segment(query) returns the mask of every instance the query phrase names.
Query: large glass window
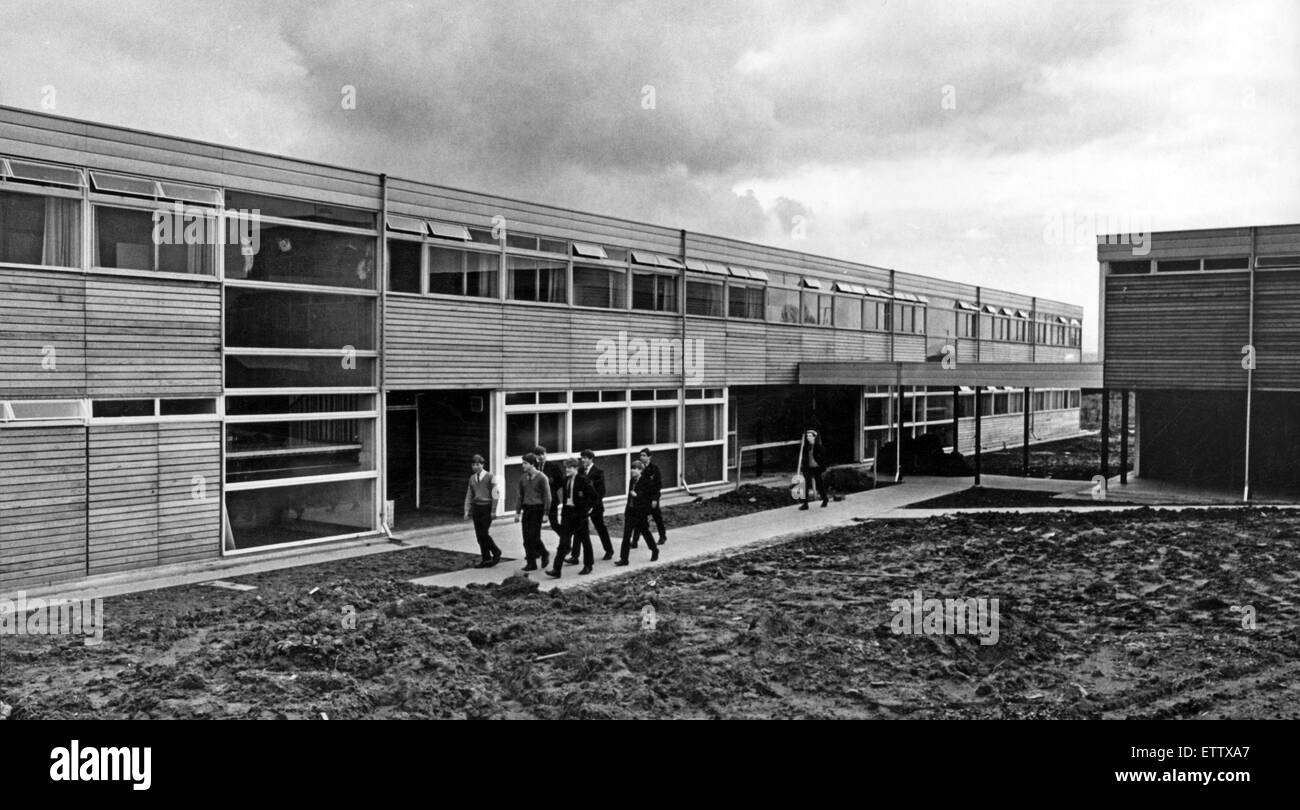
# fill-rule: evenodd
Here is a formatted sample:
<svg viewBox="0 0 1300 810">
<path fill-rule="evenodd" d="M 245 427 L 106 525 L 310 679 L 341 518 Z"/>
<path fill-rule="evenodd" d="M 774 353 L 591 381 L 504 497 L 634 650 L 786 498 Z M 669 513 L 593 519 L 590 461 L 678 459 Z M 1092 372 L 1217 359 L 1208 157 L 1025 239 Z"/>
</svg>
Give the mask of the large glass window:
<svg viewBox="0 0 1300 810">
<path fill-rule="evenodd" d="M 564 412 L 545 412 L 541 413 L 514 413 L 506 415 L 506 456 L 519 456 L 532 451 L 533 447 L 539 445 L 545 447 L 550 455 L 566 453 L 567 449 L 564 443 Z"/>
<path fill-rule="evenodd" d="M 396 240 L 389 239 L 387 245 L 387 255 L 389 284 L 388 289 L 397 292 L 421 293 L 421 255 L 423 248 L 422 243 L 416 241 Z"/>
<path fill-rule="evenodd" d="M 889 318 L 890 309 L 887 302 L 873 299 L 867 299 L 864 304 L 863 328 L 868 330 L 889 331 L 890 327 Z"/>
<path fill-rule="evenodd" d="M 677 407 L 664 407 L 662 408 L 637 408 L 632 411 L 632 437 L 631 444 L 636 447 L 677 442 Z"/>
<path fill-rule="evenodd" d="M 231 422 L 226 425 L 227 482 L 237 482 L 334 474 L 374 470 L 374 419 L 338 419 L 334 420 L 275 421 L 253 423 Z"/>
<path fill-rule="evenodd" d="M 623 428 L 625 409 L 611 409 L 573 410 L 572 415 L 572 442 L 576 452 L 584 449 L 603 450 L 626 447 Z"/>
<path fill-rule="evenodd" d="M 678 312 L 678 278 L 672 275 L 633 271 L 632 309 L 668 312 Z"/>
<path fill-rule="evenodd" d="M 767 320 L 771 322 L 780 323 L 796 324 L 801 322 L 799 294 L 797 290 L 773 287 L 767 289 Z"/>
<path fill-rule="evenodd" d="M 360 479 L 232 491 L 226 493 L 227 514 L 233 537 L 227 544 L 227 551 L 241 550 L 364 532 L 373 529 L 375 520 L 374 499 L 375 482 L 373 478 Z"/>
<path fill-rule="evenodd" d="M 65 267 L 75 267 L 81 264 L 81 226 L 80 203 L 77 199 L 13 192 L 0 189 L 0 262 Z"/>
<path fill-rule="evenodd" d="M 853 329 L 862 329 L 862 298 L 843 296 L 835 296 L 835 326 L 840 328 Z"/>
<path fill-rule="evenodd" d="M 765 296 L 763 287 L 729 284 L 728 289 L 728 316 L 732 318 L 762 320 L 765 316 Z"/>
<path fill-rule="evenodd" d="M 375 359 L 371 357 L 359 357 L 341 348 L 337 356 L 305 356 L 284 357 L 257 355 L 233 355 L 225 357 L 226 387 L 230 389 L 253 388 L 270 388 L 373 387 L 375 383 Z"/>
<path fill-rule="evenodd" d="M 685 409 L 685 439 L 688 443 L 718 440 L 723 438 L 722 405 L 718 404 L 710 405 L 687 405 Z"/>
<path fill-rule="evenodd" d="M 687 483 L 692 484 L 719 481 L 724 478 L 722 466 L 724 445 L 718 445 L 693 447 L 685 449 L 683 474 Z"/>
<path fill-rule="evenodd" d="M 578 306 L 612 309 L 626 309 L 626 269 L 600 266 L 575 264 L 573 269 L 574 289 L 574 303 Z"/>
<path fill-rule="evenodd" d="M 225 250 L 226 278 L 243 279 L 270 282 L 343 287 L 357 289 L 375 289 L 375 237 L 292 226 L 263 224 L 257 231 L 255 244 L 239 249 Z M 238 220 L 230 219 L 227 227 L 240 227 Z"/>
<path fill-rule="evenodd" d="M 832 325 L 833 315 L 833 298 L 830 294 L 820 293 L 804 290 L 802 294 L 802 322 L 808 324 L 828 326 Z"/>
<path fill-rule="evenodd" d="M 518 256 L 507 256 L 507 265 L 509 280 L 509 298 L 513 300 L 549 303 L 567 303 L 567 287 L 566 280 L 568 266 L 566 262 Z"/>
<path fill-rule="evenodd" d="M 238 191 L 227 191 L 225 195 L 226 209 L 246 212 L 257 211 L 261 217 L 271 217 L 323 224 L 373 229 L 377 215 L 373 212 L 331 204 L 262 195 Z"/>
<path fill-rule="evenodd" d="M 719 317 L 723 316 L 723 286 L 721 282 L 687 279 L 687 314 L 691 315 Z"/>
<path fill-rule="evenodd" d="M 174 216 L 169 210 L 162 217 L 169 223 L 166 230 L 158 229 L 154 211 L 96 205 L 94 209 L 95 216 L 96 248 L 95 265 L 99 267 L 205 275 L 215 275 L 216 244 L 220 241 L 215 216 L 209 212 L 193 209 L 178 222 L 173 222 Z"/>
<path fill-rule="evenodd" d="M 497 297 L 497 281 L 499 274 L 499 254 L 430 246 L 429 251 L 429 266 L 428 293 L 493 298 Z"/>
<path fill-rule="evenodd" d="M 316 349 L 342 349 L 345 345 L 357 350 L 375 350 L 375 297 L 246 288 L 231 286 L 226 289 L 226 347 Z"/>
</svg>

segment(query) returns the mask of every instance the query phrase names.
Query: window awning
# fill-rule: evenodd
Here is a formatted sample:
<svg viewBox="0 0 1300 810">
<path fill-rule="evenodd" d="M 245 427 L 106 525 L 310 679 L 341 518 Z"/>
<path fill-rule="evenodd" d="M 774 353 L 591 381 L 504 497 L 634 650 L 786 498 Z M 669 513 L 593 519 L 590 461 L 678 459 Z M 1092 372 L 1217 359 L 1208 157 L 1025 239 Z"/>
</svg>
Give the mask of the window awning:
<svg viewBox="0 0 1300 810">
<path fill-rule="evenodd" d="M 0 158 L 0 178 L 6 178 L 12 175 L 9 166 L 8 161 L 3 158 Z"/>
<path fill-rule="evenodd" d="M 575 256 L 596 259 L 608 259 L 608 256 L 603 246 L 586 243 L 574 242 L 572 245 L 572 249 Z"/>
<path fill-rule="evenodd" d="M 704 262 L 697 259 L 687 258 L 685 261 L 685 265 L 686 269 L 697 272 L 709 272 L 706 267 Z"/>
<path fill-rule="evenodd" d="M 157 197 L 162 195 L 157 181 L 148 179 L 102 172 L 92 171 L 90 175 L 93 186 L 96 191 L 137 196 Z"/>
<path fill-rule="evenodd" d="M 1056 322 L 1060 324 L 1069 324 L 1068 320 L 1065 317 L 1057 315 L 1056 318 Z"/>
<path fill-rule="evenodd" d="M 766 271 L 754 269 L 750 269 L 749 274 L 750 278 L 764 282 L 769 282 L 769 277 Z"/>
<path fill-rule="evenodd" d="M 465 241 L 470 241 L 471 237 L 468 228 L 463 225 L 429 221 L 431 222 L 427 222 L 429 233 L 435 237 Z"/>
<path fill-rule="evenodd" d="M 918 296 L 911 293 L 895 291 L 893 298 L 900 300 L 911 302 L 921 302 Z"/>
<path fill-rule="evenodd" d="M 959 386 L 959 393 L 974 393 L 974 388 L 970 386 Z"/>
<path fill-rule="evenodd" d="M 1030 319 L 1030 313 L 1024 310 L 1016 310 L 1016 316 L 1023 319 Z"/>
<path fill-rule="evenodd" d="M 661 255 L 657 257 L 659 266 L 661 267 L 682 270 L 684 266 L 682 262 L 674 258 Z"/>
<path fill-rule="evenodd" d="M 1001 307 L 1001 315 L 1012 316 L 1016 313 L 1011 308 L 1007 307 Z"/>
<path fill-rule="evenodd" d="M 865 292 L 868 296 L 887 299 L 892 299 L 894 296 L 887 291 L 881 290 L 877 288 L 867 287 Z"/>
<path fill-rule="evenodd" d="M 815 289 L 823 289 L 823 282 L 819 279 L 808 277 L 803 277 L 801 280 L 801 285 L 806 288 Z"/>
<path fill-rule="evenodd" d="M 917 294 L 913 297 L 919 302 L 928 306 L 931 300 L 926 296 L 921 294 Z"/>
<path fill-rule="evenodd" d="M 9 158 L 7 162 L 11 179 L 81 188 L 85 186 L 84 175 L 80 169 Z"/>
<path fill-rule="evenodd" d="M 955 306 L 960 309 L 968 311 L 972 311 L 979 312 L 979 307 L 971 303 L 957 299 Z"/>
<path fill-rule="evenodd" d="M 732 266 L 728 266 L 728 270 L 732 276 L 740 278 L 752 278 L 751 271 L 742 267 Z"/>
<path fill-rule="evenodd" d="M 1077 319 L 1070 319 L 1069 324 L 1071 326 L 1076 327 L 1081 325 L 1081 322 Z"/>
<path fill-rule="evenodd" d="M 867 293 L 865 286 L 859 284 L 847 282 L 835 282 L 835 289 L 838 291 L 851 293 L 859 295 L 866 295 Z"/>
<path fill-rule="evenodd" d="M 995 314 L 999 314 L 999 308 L 993 305 L 985 305 L 982 310 L 986 313 Z"/>
<path fill-rule="evenodd" d="M 221 195 L 217 189 L 178 183 L 160 181 L 161 196 L 168 199 L 205 204 L 215 206 L 220 202 Z"/>
<path fill-rule="evenodd" d="M 426 226 L 424 221 L 416 218 L 392 214 L 386 215 L 386 226 L 388 230 L 423 235 L 426 233 Z"/>
<path fill-rule="evenodd" d="M 708 272 L 718 275 L 722 275 L 724 276 L 729 275 L 729 268 L 725 265 L 709 262 L 704 262 Z"/>
</svg>

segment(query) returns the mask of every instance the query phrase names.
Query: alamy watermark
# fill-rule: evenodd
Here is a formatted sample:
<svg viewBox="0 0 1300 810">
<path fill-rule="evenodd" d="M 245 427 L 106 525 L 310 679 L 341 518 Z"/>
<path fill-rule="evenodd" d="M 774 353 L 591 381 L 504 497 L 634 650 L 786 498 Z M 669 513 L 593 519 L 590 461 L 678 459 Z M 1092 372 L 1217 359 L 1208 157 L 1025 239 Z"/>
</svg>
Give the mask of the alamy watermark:
<svg viewBox="0 0 1300 810">
<path fill-rule="evenodd" d="M 923 598 L 921 590 L 915 590 L 910 598 L 895 599 L 890 604 L 890 609 L 895 612 L 891 622 L 891 630 L 898 635 L 977 635 L 982 646 L 996 644 L 999 636 L 999 598 L 970 598 L 958 599 Z"/>
<path fill-rule="evenodd" d="M 87 647 L 97 645 L 103 641 L 103 600 L 99 598 L 74 600 L 27 598 L 25 592 L 19 591 L 14 599 L 0 597 L 0 635 L 54 636 L 59 635 L 82 636 Z"/>
<path fill-rule="evenodd" d="M 701 385 L 704 378 L 704 340 L 689 338 L 651 338 L 629 337 L 627 330 L 620 330 L 615 337 L 600 338 L 595 345 L 597 353 L 596 373 L 603 376 L 648 375 L 684 375 L 687 385 Z"/>
<path fill-rule="evenodd" d="M 1099 244 L 1131 245 L 1133 256 L 1147 256 L 1151 250 L 1152 217 L 1142 214 L 1123 214 L 1117 215 L 1061 209 L 1047 211 L 1044 216 L 1043 239 L 1046 244 L 1055 245 L 1089 246 Z"/>
<path fill-rule="evenodd" d="M 240 247 L 244 256 L 253 256 L 260 251 L 261 209 L 226 209 L 225 235 L 223 239 L 218 218 L 211 209 L 187 205 L 175 201 L 171 207 L 159 207 L 153 211 L 153 240 L 156 245 L 213 245 L 226 243 Z"/>
</svg>

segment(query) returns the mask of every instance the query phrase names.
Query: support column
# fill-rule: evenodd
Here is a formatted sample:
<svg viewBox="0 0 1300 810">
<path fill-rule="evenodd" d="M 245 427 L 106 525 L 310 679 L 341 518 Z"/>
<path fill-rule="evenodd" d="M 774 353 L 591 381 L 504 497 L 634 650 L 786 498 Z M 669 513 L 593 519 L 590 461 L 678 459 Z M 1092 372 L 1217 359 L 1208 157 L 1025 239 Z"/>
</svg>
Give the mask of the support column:
<svg viewBox="0 0 1300 810">
<path fill-rule="evenodd" d="M 902 482 L 901 461 L 901 449 L 903 441 L 905 420 L 904 415 L 904 398 L 902 380 L 902 365 L 900 361 L 896 366 L 897 412 L 897 423 L 898 427 L 896 439 L 896 460 L 895 483 Z"/>
<path fill-rule="evenodd" d="M 979 487 L 981 483 L 982 459 L 981 405 L 982 387 L 977 384 L 974 388 L 974 425 L 975 429 L 974 436 L 974 486 Z"/>
<path fill-rule="evenodd" d="M 954 436 L 953 453 L 959 453 L 959 442 L 960 432 L 959 427 L 960 411 L 960 390 L 959 386 L 952 387 L 953 405 L 953 414 L 952 425 Z"/>
<path fill-rule="evenodd" d="M 1129 405 L 1129 392 L 1126 390 L 1121 393 L 1121 425 L 1120 430 L 1121 434 L 1120 457 L 1120 481 L 1121 485 L 1127 484 L 1128 472 L 1128 443 Z"/>
<path fill-rule="evenodd" d="M 1101 391 L 1102 400 L 1101 409 L 1101 440 L 1100 463 L 1100 473 L 1103 478 L 1108 480 L 1109 474 L 1109 451 L 1110 429 L 1109 419 L 1110 411 L 1109 390 L 1104 388 Z"/>
<path fill-rule="evenodd" d="M 1022 456 L 1022 477 L 1029 477 L 1029 466 L 1030 454 L 1029 450 L 1030 440 L 1030 411 L 1031 391 L 1030 387 L 1022 389 L 1023 433 Z"/>
</svg>

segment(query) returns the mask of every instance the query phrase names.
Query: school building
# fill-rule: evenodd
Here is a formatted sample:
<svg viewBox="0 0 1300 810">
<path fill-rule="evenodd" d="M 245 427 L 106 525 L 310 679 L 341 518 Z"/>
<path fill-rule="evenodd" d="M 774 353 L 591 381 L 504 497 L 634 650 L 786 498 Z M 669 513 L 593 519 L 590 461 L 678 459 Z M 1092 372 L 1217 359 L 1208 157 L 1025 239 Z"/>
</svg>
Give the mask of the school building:
<svg viewBox="0 0 1300 810">
<path fill-rule="evenodd" d="M 507 479 L 507 511 L 523 453 L 542 443 L 555 457 L 595 449 L 613 494 L 623 491 L 631 454 L 650 446 L 669 487 L 724 482 L 744 473 L 794 471 L 794 443 L 808 425 L 821 429 L 833 462 L 864 461 L 895 434 L 937 433 L 945 445 L 1001 447 L 1078 432 L 1080 388 L 1090 387 L 1080 355 L 1082 307 L 889 269 L 354 170 L 9 108 L 0 108 L 0 588 L 374 535 L 440 512 L 459 514 L 471 454 L 480 453 Z"/>
<path fill-rule="evenodd" d="M 1160 232 L 1136 245 L 1119 234 L 1100 238 L 1097 253 L 1101 276 L 1101 329 L 1105 387 L 1124 393 L 1123 401 L 1136 409 L 1135 473 L 1140 477 L 1214 489 L 1234 489 L 1248 500 L 1256 494 L 1290 499 L 1300 494 L 1300 315 L 1300 224 Z"/>
</svg>

